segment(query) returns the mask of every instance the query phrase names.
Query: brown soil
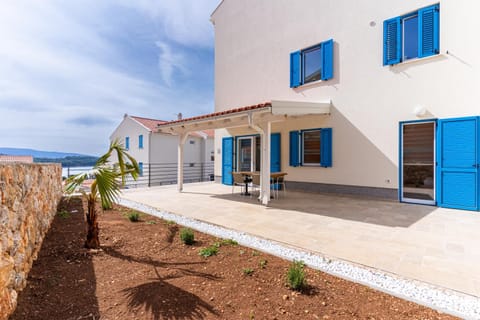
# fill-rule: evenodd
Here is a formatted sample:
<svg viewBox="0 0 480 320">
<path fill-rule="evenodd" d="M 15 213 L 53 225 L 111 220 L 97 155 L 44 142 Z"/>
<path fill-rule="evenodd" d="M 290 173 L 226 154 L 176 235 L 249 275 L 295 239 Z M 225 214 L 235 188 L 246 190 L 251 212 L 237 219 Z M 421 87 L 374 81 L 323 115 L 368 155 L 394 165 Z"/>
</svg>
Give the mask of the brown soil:
<svg viewBox="0 0 480 320">
<path fill-rule="evenodd" d="M 290 262 L 238 245 L 222 244 L 217 255 L 206 258 L 199 256 L 199 250 L 220 240 L 195 231 L 196 243 L 192 246 L 184 245 L 179 238 L 179 231 L 181 227 L 144 214 L 140 222 L 132 223 L 125 217 L 129 210 L 118 206 L 99 215 L 102 251 L 89 251 L 83 248 L 85 234 L 84 207 L 79 199 L 73 199 L 69 203 L 63 202 L 60 206 L 59 212 L 66 210 L 71 214 L 58 214 L 55 219 L 30 274 L 27 287 L 20 293 L 18 307 L 11 319 L 70 319 L 74 320 L 87 319 L 455 319 L 449 316 L 427 308 L 321 272 L 307 268 L 308 289 L 300 293 L 290 290 L 286 285 L 286 275 Z M 252 274 L 246 276 L 244 269 L 254 270 Z"/>
</svg>

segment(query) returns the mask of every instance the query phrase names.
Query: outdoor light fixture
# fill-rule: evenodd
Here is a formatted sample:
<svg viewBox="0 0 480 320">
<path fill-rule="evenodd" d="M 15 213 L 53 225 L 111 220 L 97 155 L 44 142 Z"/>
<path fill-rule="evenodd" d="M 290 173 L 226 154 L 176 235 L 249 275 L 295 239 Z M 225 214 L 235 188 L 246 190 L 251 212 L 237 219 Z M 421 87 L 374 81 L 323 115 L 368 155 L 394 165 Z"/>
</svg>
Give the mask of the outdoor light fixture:
<svg viewBox="0 0 480 320">
<path fill-rule="evenodd" d="M 422 117 L 426 115 L 427 113 L 427 109 L 423 106 L 419 105 L 415 107 L 413 111 L 413 114 L 418 117 Z"/>
</svg>

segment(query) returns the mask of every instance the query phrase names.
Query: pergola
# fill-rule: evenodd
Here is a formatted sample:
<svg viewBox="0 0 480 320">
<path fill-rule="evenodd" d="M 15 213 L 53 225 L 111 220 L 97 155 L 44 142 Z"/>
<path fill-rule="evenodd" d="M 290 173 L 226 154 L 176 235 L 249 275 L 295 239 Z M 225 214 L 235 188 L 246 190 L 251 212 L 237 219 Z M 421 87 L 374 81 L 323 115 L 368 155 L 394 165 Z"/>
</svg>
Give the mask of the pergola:
<svg viewBox="0 0 480 320">
<path fill-rule="evenodd" d="M 331 101 L 325 102 L 308 102 L 272 100 L 272 101 L 255 105 L 222 111 L 173 121 L 160 124 L 157 126 L 158 132 L 169 133 L 179 136 L 178 151 L 178 155 L 177 188 L 180 193 L 183 189 L 183 177 L 184 145 L 190 133 L 202 130 L 215 129 L 225 129 L 243 127 L 251 128 L 260 134 L 261 148 L 260 193 L 259 200 L 266 206 L 270 199 L 270 148 L 271 124 L 277 122 L 285 121 L 286 119 L 309 115 L 330 114 Z"/>
</svg>

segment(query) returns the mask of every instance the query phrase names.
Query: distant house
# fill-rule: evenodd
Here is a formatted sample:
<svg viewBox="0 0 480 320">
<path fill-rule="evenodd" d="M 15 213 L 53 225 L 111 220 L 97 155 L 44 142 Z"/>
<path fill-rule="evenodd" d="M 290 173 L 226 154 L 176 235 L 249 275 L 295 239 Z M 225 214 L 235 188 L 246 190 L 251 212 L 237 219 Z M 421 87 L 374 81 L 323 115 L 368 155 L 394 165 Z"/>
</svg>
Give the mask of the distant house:
<svg viewBox="0 0 480 320">
<path fill-rule="evenodd" d="M 16 162 L 29 163 L 33 163 L 33 156 L 29 155 L 0 155 L 0 163 L 5 162 Z"/>
<path fill-rule="evenodd" d="M 138 162 L 143 176 L 139 180 L 138 184 L 143 185 L 156 185 L 176 182 L 177 160 L 177 149 L 179 136 L 170 134 L 157 132 L 157 125 L 167 122 L 162 120 L 133 116 L 125 114 L 122 121 L 110 136 L 110 141 L 117 139 L 122 142 L 129 152 Z M 196 181 L 209 180 L 211 173 L 213 176 L 214 156 L 214 130 L 204 130 L 191 133 L 185 143 L 185 149 L 184 164 L 189 168 L 189 174 L 184 178 L 187 180 Z"/>
</svg>

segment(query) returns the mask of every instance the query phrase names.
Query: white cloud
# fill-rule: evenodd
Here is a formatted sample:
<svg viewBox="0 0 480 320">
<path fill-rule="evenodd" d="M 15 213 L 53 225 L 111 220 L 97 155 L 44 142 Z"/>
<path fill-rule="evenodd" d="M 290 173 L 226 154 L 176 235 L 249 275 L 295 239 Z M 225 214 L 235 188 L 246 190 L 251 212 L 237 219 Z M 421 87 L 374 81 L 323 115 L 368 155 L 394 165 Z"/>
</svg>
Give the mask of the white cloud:
<svg viewBox="0 0 480 320">
<path fill-rule="evenodd" d="M 192 46 L 213 47 L 213 27 L 209 20 L 211 14 L 221 0 L 180 0 L 170 1 L 148 0 L 124 0 L 120 2 L 126 6 L 134 8 L 145 13 L 155 20 L 162 24 L 166 35 L 169 39 L 187 46 Z"/>
<path fill-rule="evenodd" d="M 100 154 L 108 145 L 108 137 L 125 112 L 152 117 L 173 118 L 172 106 L 182 109 L 185 114 L 198 112 L 187 110 L 195 105 L 195 97 L 176 92 L 175 75 L 189 76 L 191 68 L 181 50 L 173 47 L 173 43 L 179 43 L 195 47 L 208 48 L 213 45 L 212 27 L 209 21 L 210 9 L 205 8 L 219 1 L 146 1 L 126 3 L 129 8 L 136 8 L 150 23 L 131 27 L 139 28 L 138 33 L 151 34 L 152 69 L 158 67 L 165 86 L 151 77 L 129 70 L 129 61 L 124 61 L 116 41 L 102 35 L 101 30 L 111 28 L 110 32 L 119 32 L 113 23 L 108 15 L 110 7 L 118 5 L 116 1 L 98 1 L 90 0 L 66 2 L 53 0 L 37 1 L 16 0 L 2 3 L 0 14 L 0 106 L 0 146 L 32 147 L 42 149 Z M 152 21 L 161 26 L 164 33 L 149 29 Z M 209 98 L 201 102 L 206 106 L 214 104 Z M 133 42 L 121 45 L 137 46 L 146 45 Z M 138 59 L 148 60 L 148 56 L 139 55 Z M 113 119 L 112 125 L 108 125 L 108 119 Z"/>
</svg>

